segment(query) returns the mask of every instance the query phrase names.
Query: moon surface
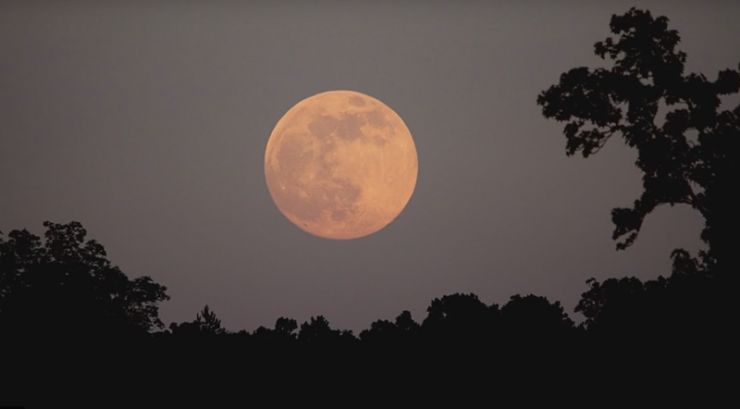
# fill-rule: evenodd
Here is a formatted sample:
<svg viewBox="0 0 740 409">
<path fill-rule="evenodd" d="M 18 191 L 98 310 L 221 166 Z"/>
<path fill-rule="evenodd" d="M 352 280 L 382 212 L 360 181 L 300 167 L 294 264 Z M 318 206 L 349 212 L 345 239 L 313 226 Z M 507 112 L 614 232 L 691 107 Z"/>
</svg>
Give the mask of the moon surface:
<svg viewBox="0 0 740 409">
<path fill-rule="evenodd" d="M 264 167 L 268 189 L 279 211 L 296 226 L 313 235 L 330 239 L 353 239 L 373 234 L 391 223 L 402 211 L 412 196 L 416 183 L 418 171 L 417 153 L 411 133 L 399 115 L 381 101 L 359 92 L 341 90 L 324 92 L 304 99 L 289 109 L 277 123 L 267 143 Z"/>
</svg>

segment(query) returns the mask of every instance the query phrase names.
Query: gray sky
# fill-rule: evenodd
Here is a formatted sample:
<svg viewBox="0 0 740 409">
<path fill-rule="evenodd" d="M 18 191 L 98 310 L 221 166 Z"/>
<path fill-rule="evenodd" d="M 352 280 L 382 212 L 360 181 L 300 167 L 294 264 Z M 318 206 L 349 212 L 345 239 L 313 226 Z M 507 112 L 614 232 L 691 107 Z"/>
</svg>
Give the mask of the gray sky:
<svg viewBox="0 0 740 409">
<path fill-rule="evenodd" d="M 575 66 L 598 64 L 592 45 L 607 36 L 609 17 L 634 5 L 668 16 L 682 37 L 681 48 L 688 53 L 688 69 L 714 77 L 719 69 L 737 67 L 740 2 L 630 1 L 600 2 L 288 2 L 195 2 L 124 5 L 60 2 L 3 2 L 0 6 L 0 231 L 24 227 L 41 234 L 43 221 L 80 221 L 130 277 L 146 274 L 168 287 L 172 299 L 161 307 L 165 322 L 189 320 L 208 303 L 230 329 L 271 326 L 279 315 L 302 319 L 323 313 L 335 327 L 361 329 L 377 318 L 392 318 L 406 308 L 420 321 L 431 298 L 454 292 L 476 292 L 484 302 L 504 303 L 514 293 L 534 293 L 561 300 L 570 313 L 589 278 L 634 275 L 649 279 L 668 272 L 672 248 L 700 249 L 701 217 L 686 208 L 662 208 L 649 217 L 635 245 L 624 253 L 614 250 L 610 209 L 631 204 L 641 191 L 640 175 L 633 164 L 636 155 L 616 139 L 593 158 L 566 157 L 561 125 L 543 118 L 535 102 L 538 92 L 557 81 L 559 74 Z M 403 118 L 415 138 L 419 160 L 417 189 L 405 211 L 389 227 L 370 237 L 349 241 L 329 241 L 304 233 L 282 216 L 272 203 L 262 174 L 264 149 L 272 127 L 290 106 L 309 95 L 332 89 L 353 89 L 381 99 Z"/>
</svg>

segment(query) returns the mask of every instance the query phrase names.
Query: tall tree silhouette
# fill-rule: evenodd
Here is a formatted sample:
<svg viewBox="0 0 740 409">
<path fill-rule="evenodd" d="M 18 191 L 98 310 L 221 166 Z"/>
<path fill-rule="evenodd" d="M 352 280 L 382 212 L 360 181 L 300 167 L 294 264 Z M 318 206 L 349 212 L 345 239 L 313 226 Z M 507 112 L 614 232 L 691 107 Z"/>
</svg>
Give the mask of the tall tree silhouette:
<svg viewBox="0 0 740 409">
<path fill-rule="evenodd" d="M 669 29 L 667 17 L 653 17 L 650 12 L 632 8 L 626 14 L 613 16 L 609 25 L 614 36 L 595 44 L 595 53 L 609 64 L 608 68 L 574 68 L 561 75 L 559 83 L 542 92 L 537 99 L 545 117 L 565 122 L 566 151 L 569 156 L 579 151 L 585 158 L 599 151 L 612 136 L 620 135 L 629 146 L 638 150 L 637 165 L 643 173 L 643 192 L 630 208 L 617 208 L 612 211 L 612 219 L 616 227 L 613 235 L 619 249 L 624 249 L 634 242 L 646 216 L 661 204 L 687 204 L 701 213 L 706 223 L 701 237 L 709 246 L 709 254 L 701 254 L 715 271 L 736 271 L 738 266 L 735 251 L 737 242 L 734 236 L 739 228 L 740 196 L 735 194 L 738 186 L 740 142 L 740 105 L 724 110 L 721 96 L 737 93 L 740 87 L 740 73 L 731 69 L 720 71 L 715 80 L 708 80 L 704 75 L 684 72 L 685 54 L 677 49 L 680 38 L 677 31 Z M 657 116 L 664 110 L 663 118 Z"/>
<path fill-rule="evenodd" d="M 170 330 L 173 335 L 180 336 L 222 335 L 226 333 L 225 329 L 222 327 L 220 319 L 218 319 L 216 315 L 207 304 L 203 309 L 198 313 L 196 314 L 196 318 L 193 322 L 173 323 L 170 326 Z"/>
<path fill-rule="evenodd" d="M 6 236 L 0 236 L 0 326 L 5 330 L 4 334 L 18 334 L 22 336 L 38 333 L 52 333 L 59 337 L 115 333 L 143 333 L 162 326 L 158 313 L 158 303 L 167 299 L 166 288 L 145 276 L 131 280 L 116 266 L 109 262 L 104 247 L 94 240 L 86 240 L 87 232 L 78 221 L 65 224 L 45 222 L 46 231 L 43 240 L 25 230 L 13 230 Z"/>
</svg>

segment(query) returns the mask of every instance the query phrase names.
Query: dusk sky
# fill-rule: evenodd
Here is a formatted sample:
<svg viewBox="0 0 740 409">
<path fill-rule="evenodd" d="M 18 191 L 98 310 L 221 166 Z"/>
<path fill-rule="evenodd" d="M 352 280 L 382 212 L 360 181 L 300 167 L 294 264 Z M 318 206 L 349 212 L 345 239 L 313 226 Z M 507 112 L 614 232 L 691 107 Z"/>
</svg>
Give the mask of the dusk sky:
<svg viewBox="0 0 740 409">
<path fill-rule="evenodd" d="M 0 5 L 0 232 L 23 227 L 41 235 L 43 221 L 81 221 L 91 237 L 105 245 L 111 260 L 130 276 L 148 275 L 167 287 L 171 300 L 161 305 L 164 322 L 190 320 L 207 303 L 230 329 L 252 329 L 286 315 L 301 321 L 321 313 L 337 328 L 362 329 L 378 318 L 389 319 L 408 308 L 419 321 L 432 298 L 455 292 L 475 292 L 485 303 L 505 303 L 511 295 L 533 293 L 561 301 L 570 315 L 588 279 L 633 275 L 646 279 L 670 273 L 670 251 L 680 246 L 694 252 L 700 249 L 701 216 L 687 207 L 661 208 L 649 216 L 636 243 L 625 251 L 616 251 L 610 209 L 629 205 L 643 191 L 634 153 L 616 138 L 592 158 L 566 157 L 562 125 L 543 117 L 535 98 L 571 67 L 600 65 L 592 45 L 608 36 L 610 16 L 636 6 L 667 17 L 683 38 L 679 47 L 688 54 L 687 69 L 713 77 L 723 68 L 737 68 L 740 1 L 495 2 L 367 2 L 160 2 L 115 5 L 92 2 L 9 2 Z M 264 151 L 273 126 L 290 107 L 306 97 L 328 90 L 356 90 L 383 101 L 403 118 L 416 143 L 419 167 L 416 189 L 404 211 L 388 227 L 368 237 L 342 241 L 317 238 L 295 227 L 276 209 L 265 182 Z"/>
</svg>

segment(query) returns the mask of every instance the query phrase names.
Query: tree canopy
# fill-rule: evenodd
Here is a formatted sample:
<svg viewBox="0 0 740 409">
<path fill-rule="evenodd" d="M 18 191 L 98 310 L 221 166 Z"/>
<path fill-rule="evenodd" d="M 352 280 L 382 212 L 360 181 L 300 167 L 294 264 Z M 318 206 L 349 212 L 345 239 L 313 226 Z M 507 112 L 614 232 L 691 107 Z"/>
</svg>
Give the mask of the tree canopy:
<svg viewBox="0 0 740 409">
<path fill-rule="evenodd" d="M 146 332 L 163 326 L 158 314 L 158 303 L 168 299 L 166 288 L 146 276 L 130 279 L 116 266 L 109 261 L 104 247 L 96 241 L 86 239 L 87 232 L 78 221 L 65 224 L 45 222 L 46 231 L 43 239 L 25 230 L 13 230 L 6 236 L 0 236 L 0 325 L 6 333 L 48 332 L 63 336 L 67 335 Z"/>
<path fill-rule="evenodd" d="M 159 303 L 168 299 L 165 287 L 146 276 L 130 279 L 109 260 L 102 244 L 87 238 L 87 232 L 78 221 L 65 224 L 45 222 L 43 239 L 23 229 L 0 235 L 0 326 L 3 336 L 36 337 L 52 334 L 58 337 L 88 337 L 96 335 L 128 335 L 199 342 L 229 339 L 247 343 L 258 349 L 299 345 L 322 350 L 353 348 L 360 345 L 378 349 L 415 346 L 462 351 L 472 348 L 489 349 L 495 344 L 506 350 L 525 345 L 581 346 L 585 339 L 605 339 L 646 336 L 678 338 L 698 334 L 719 336 L 718 328 L 730 331 L 736 282 L 732 277 L 737 261 L 732 233 L 737 230 L 738 204 L 736 196 L 740 106 L 726 109 L 721 98 L 740 90 L 740 72 L 733 70 L 720 71 L 715 81 L 700 74 L 684 73 L 685 54 L 678 50 L 679 34 L 668 27 L 667 17 L 654 17 L 648 12 L 634 9 L 612 18 L 610 26 L 614 36 L 595 44 L 595 53 L 609 64 L 609 68 L 575 68 L 563 74 L 558 82 L 540 94 L 537 101 L 546 117 L 565 122 L 566 154 L 596 154 L 612 136 L 619 135 L 638 152 L 637 166 L 642 170 L 644 191 L 631 208 L 613 209 L 614 237 L 620 250 L 634 243 L 645 217 L 660 204 L 688 204 L 700 212 L 707 222 L 702 235 L 710 250 L 697 258 L 680 249 L 673 251 L 673 275 L 646 281 L 631 277 L 589 281 L 575 310 L 586 318 L 579 326 L 568 315 L 561 304 L 536 295 L 514 295 L 503 305 L 483 303 L 475 294 L 454 293 L 433 299 L 419 323 L 405 310 L 393 320 L 377 320 L 356 337 L 351 331 L 334 329 L 327 318 L 319 314 L 300 324 L 292 318 L 279 317 L 272 328 L 260 327 L 253 331 L 230 332 L 207 304 L 191 322 L 173 323 L 165 331 L 159 316 Z"/>
<path fill-rule="evenodd" d="M 661 204 L 686 204 L 700 212 L 706 222 L 701 238 L 710 246 L 706 262 L 719 265 L 724 270 L 736 270 L 734 233 L 738 228 L 740 203 L 735 192 L 738 185 L 738 161 L 740 157 L 740 104 L 730 108 L 723 98 L 740 90 L 740 72 L 732 69 L 721 70 L 712 81 L 702 74 L 685 72 L 686 54 L 677 49 L 680 39 L 678 32 L 668 27 L 668 17 L 652 17 L 650 12 L 632 8 L 626 14 L 613 16 L 610 25 L 613 36 L 595 44 L 593 52 L 607 63 L 607 68 L 576 67 L 562 74 L 558 83 L 539 94 L 537 101 L 545 117 L 565 122 L 566 154 L 572 155 L 578 152 L 587 157 L 597 152 L 614 136 L 621 136 L 627 144 L 638 151 L 637 167 L 643 172 L 643 192 L 630 208 L 617 208 L 612 211 L 612 219 L 615 225 L 613 236 L 619 249 L 627 248 L 635 241 L 646 216 Z"/>
</svg>

